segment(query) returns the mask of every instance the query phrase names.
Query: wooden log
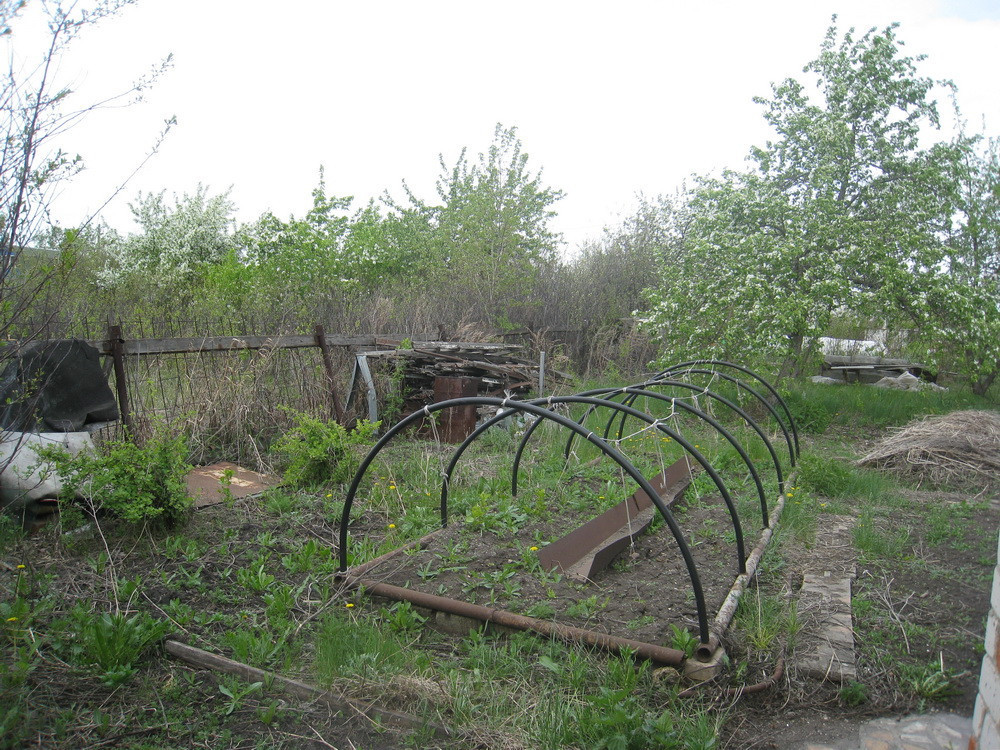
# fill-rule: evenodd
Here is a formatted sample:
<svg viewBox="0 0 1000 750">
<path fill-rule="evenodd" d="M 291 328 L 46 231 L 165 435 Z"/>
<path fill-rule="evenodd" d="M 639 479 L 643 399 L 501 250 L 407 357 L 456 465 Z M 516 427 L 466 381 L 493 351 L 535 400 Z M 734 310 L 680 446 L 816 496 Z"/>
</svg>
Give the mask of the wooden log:
<svg viewBox="0 0 1000 750">
<path fill-rule="evenodd" d="M 430 729 L 438 736 L 450 736 L 451 732 L 447 727 L 423 720 L 416 716 L 373 706 L 359 701 L 337 696 L 328 691 L 229 659 L 173 640 L 167 640 L 164 644 L 164 650 L 169 654 L 191 665 L 241 677 L 249 681 L 262 682 L 303 700 L 321 702 L 347 717 L 362 716 L 372 721 L 377 721 L 389 726 L 406 729 Z"/>
<path fill-rule="evenodd" d="M 320 349 L 327 377 L 327 385 L 332 403 L 332 415 L 340 425 L 346 425 L 345 414 L 337 393 L 336 382 L 336 373 L 332 361 L 324 329 L 321 324 L 316 324 L 315 329 L 315 340 Z"/>
<path fill-rule="evenodd" d="M 312 335 L 282 335 L 278 336 L 214 336 L 175 338 L 143 338 L 125 341 L 123 354 L 130 355 L 176 354 L 221 351 L 295 348 L 304 348 L 317 346 L 316 336 Z M 398 344 L 400 340 L 377 338 L 371 335 L 345 336 L 328 334 L 323 338 L 328 346 L 355 347 L 362 348 Z M 413 345 L 424 349 L 447 348 L 451 351 L 459 351 L 477 346 L 484 351 L 510 351 L 516 348 L 505 344 L 478 344 L 417 341 Z M 104 355 L 112 355 L 111 343 L 108 339 L 87 341 Z M 368 352 L 368 356 L 393 355 L 395 351 L 381 352 Z"/>
</svg>

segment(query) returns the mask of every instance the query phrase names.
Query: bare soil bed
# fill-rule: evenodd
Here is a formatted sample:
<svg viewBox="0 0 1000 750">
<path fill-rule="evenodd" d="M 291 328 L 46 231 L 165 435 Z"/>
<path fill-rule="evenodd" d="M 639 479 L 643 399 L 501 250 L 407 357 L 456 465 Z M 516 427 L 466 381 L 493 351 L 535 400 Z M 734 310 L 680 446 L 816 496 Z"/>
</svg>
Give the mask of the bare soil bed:
<svg viewBox="0 0 1000 750">
<path fill-rule="evenodd" d="M 543 612 L 547 620 L 670 647 L 672 640 L 671 625 L 689 630 L 696 638 L 698 618 L 690 575 L 669 529 L 663 524 L 639 537 L 611 566 L 585 582 L 556 573 L 526 571 L 534 552 L 533 538 L 559 534 L 551 523 L 528 526 L 515 536 L 503 537 L 490 532 L 479 533 L 460 523 L 451 526 L 424 549 L 394 558 L 364 576 L 395 585 L 519 613 Z M 706 520 L 712 525 L 724 522 L 710 498 L 696 507 L 674 509 L 689 542 L 703 590 L 709 621 L 720 607 L 738 574 L 736 547 L 721 534 L 700 536 Z M 573 531 L 573 519 L 558 528 Z"/>
</svg>

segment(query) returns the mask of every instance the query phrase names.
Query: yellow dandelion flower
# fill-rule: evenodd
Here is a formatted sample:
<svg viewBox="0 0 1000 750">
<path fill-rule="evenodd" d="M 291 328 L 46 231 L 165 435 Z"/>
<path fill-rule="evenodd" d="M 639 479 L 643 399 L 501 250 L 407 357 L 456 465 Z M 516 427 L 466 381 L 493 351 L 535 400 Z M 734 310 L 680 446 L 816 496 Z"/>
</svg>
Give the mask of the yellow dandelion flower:
<svg viewBox="0 0 1000 750">
<path fill-rule="evenodd" d="M 26 567 L 27 566 L 23 564 L 19 564 L 15 567 L 20 570 L 21 569 L 25 569 Z"/>
<path fill-rule="evenodd" d="M 326 498 L 332 498 L 332 493 L 328 493 L 327 495 L 326 493 Z"/>
<path fill-rule="evenodd" d="M 539 547 L 535 546 L 531 546 L 529 549 L 531 550 L 529 551 L 538 551 Z"/>
<path fill-rule="evenodd" d="M 787 492 L 785 496 L 790 498 L 793 497 L 793 493 L 791 492 Z"/>
<path fill-rule="evenodd" d="M 353 608 L 355 605 L 352 603 L 346 603 L 346 608 Z"/>
<path fill-rule="evenodd" d="M 394 529 L 396 528 L 396 524 L 392 523 L 391 522 L 388 526 L 389 529 Z"/>
</svg>

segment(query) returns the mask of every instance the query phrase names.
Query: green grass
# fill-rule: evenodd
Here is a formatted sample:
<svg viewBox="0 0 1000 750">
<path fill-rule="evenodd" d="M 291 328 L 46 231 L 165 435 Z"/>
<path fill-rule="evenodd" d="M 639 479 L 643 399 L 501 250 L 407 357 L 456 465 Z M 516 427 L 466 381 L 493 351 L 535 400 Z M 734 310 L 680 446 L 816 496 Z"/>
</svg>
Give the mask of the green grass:
<svg viewBox="0 0 1000 750">
<path fill-rule="evenodd" d="M 807 453 L 801 457 L 797 482 L 798 487 L 808 492 L 832 499 L 851 499 L 864 506 L 891 501 L 895 496 L 895 482 L 883 474 L 875 471 L 860 469 L 843 459 L 811 453 Z"/>
<path fill-rule="evenodd" d="M 941 414 L 960 409 L 979 408 L 996 408 L 996 404 L 985 397 L 974 396 L 967 388 L 955 386 L 946 391 L 925 391 L 915 392 L 876 388 L 866 385 L 853 384 L 832 386 L 816 384 L 806 381 L 795 381 L 786 388 L 784 395 L 803 432 L 817 434 L 824 432 L 831 425 L 854 427 L 875 427 L 898 426 L 925 415 Z"/>
<path fill-rule="evenodd" d="M 786 601 L 774 596 L 763 594 L 757 587 L 744 592 L 743 596 L 739 601 L 734 619 L 734 623 L 742 637 L 755 651 L 769 652 L 777 645 L 780 639 L 794 638 L 801 627 L 793 607 Z"/>
<path fill-rule="evenodd" d="M 393 613 L 355 607 L 327 617 L 317 641 L 317 668 L 324 684 L 349 685 L 354 694 L 388 685 L 414 686 L 418 689 L 407 709 L 436 718 L 490 745 L 517 738 L 539 748 L 582 747 L 605 748 L 712 748 L 723 716 L 695 713 L 673 705 L 675 691 L 656 684 L 649 663 L 636 664 L 629 656 L 611 657 L 524 633 L 501 637 L 474 630 L 461 641 L 453 655 L 429 659 L 417 645 L 436 637 L 419 631 L 419 625 L 395 631 L 387 626 Z"/>
<path fill-rule="evenodd" d="M 237 500 L 210 524 L 201 516 L 187 527 L 143 532 L 108 523 L 93 538 L 46 536 L 45 546 L 63 566 L 29 565 L 1 578 L 0 746 L 114 744 L 118 733 L 141 731 L 135 747 L 282 744 L 269 731 L 303 733 L 297 710 L 260 687 L 227 679 L 207 681 L 157 655 L 146 636 L 163 628 L 226 656 L 379 702 L 390 695 L 395 707 L 459 728 L 472 741 L 488 746 L 517 741 L 533 747 L 626 748 L 630 747 L 711 748 L 725 719 L 710 702 L 680 700 L 672 683 L 657 680 L 648 666 L 525 634 L 502 637 L 476 631 L 462 638 L 432 633 L 423 613 L 408 604 L 380 605 L 362 594 L 345 601 L 332 579 L 336 532 L 345 485 L 332 483 L 300 491 L 276 489 L 260 499 Z M 908 491 L 877 472 L 859 469 L 849 459 L 858 439 L 871 440 L 888 424 L 900 424 L 925 411 L 980 404 L 961 393 L 944 396 L 796 385 L 798 415 L 813 412 L 815 432 L 828 416 L 827 430 L 807 437 L 774 544 L 766 553 L 756 584 L 745 593 L 730 633 L 732 667 L 703 694 L 717 697 L 719 687 L 753 681 L 750 666 L 771 669 L 778 647 L 795 648 L 802 622 L 785 589 L 797 571 L 782 549 L 809 547 L 827 512 L 858 515 L 854 536 L 862 568 L 853 603 L 862 659 L 873 670 L 837 695 L 843 705 L 883 711 L 889 694 L 900 706 L 948 699 L 958 680 L 948 654 L 982 624 L 967 618 L 939 634 L 920 615 L 922 607 L 937 600 L 933 588 L 925 599 L 889 588 L 893 570 L 988 590 L 996 538 L 979 527 L 986 505 L 917 503 L 903 499 Z M 573 604 L 553 599 L 532 603 L 518 596 L 525 574 L 552 588 L 559 574 L 541 570 L 531 549 L 561 535 L 552 526 L 532 536 L 525 528 L 572 513 L 576 519 L 594 516 L 635 490 L 616 465 L 579 440 L 568 463 L 564 460 L 565 432 L 547 427 L 537 433 L 524 457 L 519 494 L 511 497 L 510 462 L 518 435 L 504 429 L 472 446 L 453 479 L 449 514 L 476 537 L 455 537 L 420 566 L 414 578 L 435 587 L 442 570 L 466 574 L 471 594 L 539 618 L 599 616 L 610 592 L 580 591 Z M 371 559 L 439 526 L 438 503 L 444 447 L 402 439 L 374 463 L 352 514 L 350 563 Z M 723 474 L 751 542 L 760 528 L 759 502 L 745 464 L 729 444 L 696 419 L 675 420 Z M 676 443 L 629 421 L 621 448 L 649 476 L 681 455 Z M 702 474 L 688 496 L 688 506 L 720 509 L 695 528 L 700 538 L 733 544 L 732 527 L 713 483 Z M 762 472 L 772 508 L 777 488 L 764 442 L 735 420 L 731 426 Z M 511 549 L 494 570 L 477 567 L 466 540 L 491 535 Z M 28 549 L 33 543 L 0 518 L 0 541 L 5 549 Z M 693 644 L 689 631 L 674 624 L 660 639 L 688 652 Z M 980 563 L 957 575 L 941 558 L 951 550 Z M 636 615 L 621 626 L 626 632 L 655 624 L 654 617 Z M 146 716 L 118 696 L 143 706 L 163 706 Z M 908 654 L 906 640 L 934 649 Z M 61 681 L 78 692 L 48 689 Z"/>
</svg>

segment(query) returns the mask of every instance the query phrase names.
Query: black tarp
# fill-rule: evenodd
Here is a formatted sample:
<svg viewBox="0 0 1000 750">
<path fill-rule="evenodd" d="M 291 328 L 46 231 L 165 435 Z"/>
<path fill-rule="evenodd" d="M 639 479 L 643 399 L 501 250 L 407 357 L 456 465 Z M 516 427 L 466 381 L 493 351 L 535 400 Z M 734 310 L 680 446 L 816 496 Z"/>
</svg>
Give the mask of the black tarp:
<svg viewBox="0 0 1000 750">
<path fill-rule="evenodd" d="M 101 366 L 99 351 L 82 340 L 52 340 L 32 342 L 21 347 L 9 360 L 0 377 L 0 429 L 24 432 L 68 432 L 81 430 L 89 423 L 117 420 L 119 416 L 117 404 Z"/>
</svg>

